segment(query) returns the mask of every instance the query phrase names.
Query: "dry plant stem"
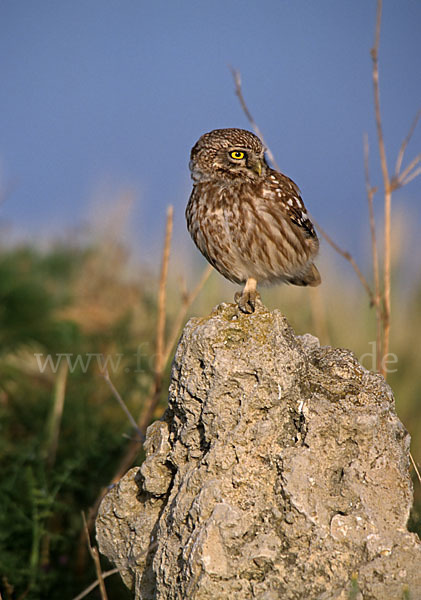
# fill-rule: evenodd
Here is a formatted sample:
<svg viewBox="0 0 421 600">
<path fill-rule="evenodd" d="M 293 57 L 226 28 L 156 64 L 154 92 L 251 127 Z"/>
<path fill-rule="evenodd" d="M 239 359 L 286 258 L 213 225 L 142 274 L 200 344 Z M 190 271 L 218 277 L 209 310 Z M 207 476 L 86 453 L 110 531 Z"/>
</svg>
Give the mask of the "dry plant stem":
<svg viewBox="0 0 421 600">
<path fill-rule="evenodd" d="M 59 438 L 60 428 L 64 405 L 68 370 L 68 363 L 62 361 L 60 364 L 55 381 L 54 394 L 54 403 L 48 428 L 46 453 L 46 457 L 48 468 L 51 469 L 55 462 Z"/>
<path fill-rule="evenodd" d="M 273 154 L 270 149 L 265 142 L 264 137 L 260 129 L 251 114 L 246 103 L 242 92 L 241 73 L 231 67 L 230 68 L 234 80 L 235 86 L 235 92 L 240 102 L 241 106 L 255 133 L 261 140 L 266 149 L 266 152 L 272 164 L 276 170 L 280 171 L 280 169 L 276 162 L 275 158 Z"/>
<path fill-rule="evenodd" d="M 391 198 L 392 188 L 388 171 L 380 108 L 379 70 L 378 63 L 378 54 L 380 38 L 382 9 L 382 0 L 377 0 L 377 9 L 376 26 L 374 46 L 371 50 L 371 54 L 373 65 L 372 75 L 373 81 L 375 114 L 379 153 L 384 187 L 384 256 L 383 273 L 384 280 L 383 305 L 383 334 L 382 357 L 387 356 L 389 348 L 390 326 L 391 298 L 390 300 L 391 275 L 390 271 L 391 267 Z M 383 360 L 381 372 L 386 377 Z"/>
<path fill-rule="evenodd" d="M 407 184 L 421 173 L 421 167 L 415 168 L 418 163 L 421 162 L 421 154 L 417 155 L 400 175 L 397 183 L 395 187 L 401 187 Z M 412 169 L 412 174 L 411 172 Z"/>
<path fill-rule="evenodd" d="M 366 279 L 359 268 L 355 260 L 349 252 L 344 250 L 338 246 L 326 232 L 322 228 L 314 218 L 312 215 L 311 219 L 315 226 L 322 236 L 334 250 L 349 262 L 352 266 L 359 279 L 366 291 L 369 297 L 371 305 L 375 305 L 375 298 L 372 290 Z"/>
<path fill-rule="evenodd" d="M 417 113 L 412 123 L 408 133 L 401 145 L 398 155 L 395 168 L 395 173 L 394 177 L 395 181 L 399 181 L 402 176 L 400 173 L 402 163 L 406 149 L 412 137 L 421 116 L 421 108 Z M 421 159 L 421 154 L 413 160 L 417 160 L 414 165 L 410 164 L 404 172 L 405 173 L 410 171 Z"/>
<path fill-rule="evenodd" d="M 163 369 L 164 340 L 166 316 L 166 289 L 168 273 L 168 267 L 170 252 L 173 223 L 173 207 L 169 206 L 167 210 L 167 217 L 164 246 L 161 269 L 158 299 L 158 313 L 156 337 L 156 351 L 155 374 L 155 378 L 159 377 L 162 373 Z"/>
<path fill-rule="evenodd" d="M 165 331 L 166 317 L 166 292 L 171 243 L 173 224 L 173 207 L 170 205 L 167 210 L 167 215 L 163 253 L 162 258 L 158 296 L 158 310 L 156 336 L 156 355 L 155 362 L 153 391 L 148 395 L 148 399 L 143 408 L 138 424 L 142 432 L 146 432 L 146 429 L 152 419 L 156 409 L 159 403 L 162 386 L 162 381 L 163 371 L 165 367 L 164 358 Z"/>
<path fill-rule="evenodd" d="M 173 348 L 177 340 L 183 323 L 188 310 L 202 289 L 211 274 L 214 270 L 212 266 L 207 266 L 204 271 L 197 285 L 191 293 L 184 292 L 182 296 L 182 305 L 175 320 L 164 351 L 163 363 L 165 368 L 169 360 Z"/>
<path fill-rule="evenodd" d="M 106 590 L 100 563 L 99 551 L 98 551 L 97 547 L 92 547 L 90 540 L 90 537 L 88 527 L 84 513 L 82 511 L 83 524 L 88 548 L 95 565 L 95 568 L 101 596 L 101 600 L 108 600 L 108 598 Z"/>
<path fill-rule="evenodd" d="M 416 474 L 419 482 L 421 483 L 421 475 L 416 464 L 414 459 L 411 453 L 409 453 L 410 459 Z"/>
<path fill-rule="evenodd" d="M 374 195 L 377 190 L 370 184 L 369 161 L 369 146 L 367 133 L 364 136 L 364 165 L 367 197 L 369 210 L 369 218 L 371 238 L 374 287 L 374 301 L 376 313 L 376 369 L 380 372 L 383 353 L 382 344 L 382 335 L 383 319 L 381 303 L 380 283 L 378 257 L 375 223 L 373 200 Z"/>
<path fill-rule="evenodd" d="M 110 378 L 108 368 L 105 368 L 105 370 L 101 372 L 101 376 L 103 377 L 107 384 L 110 388 L 114 396 L 127 416 L 139 439 L 143 443 L 145 437 L 135 420 L 131 414 L 127 406 L 116 388 Z"/>
<path fill-rule="evenodd" d="M 97 579 L 84 590 L 79 594 L 71 600 L 81 600 L 84 598 L 99 585 L 99 580 Z M 115 568 L 108 571 L 103 572 L 102 575 L 102 579 L 104 579 L 112 575 L 119 573 L 119 569 Z"/>
</svg>

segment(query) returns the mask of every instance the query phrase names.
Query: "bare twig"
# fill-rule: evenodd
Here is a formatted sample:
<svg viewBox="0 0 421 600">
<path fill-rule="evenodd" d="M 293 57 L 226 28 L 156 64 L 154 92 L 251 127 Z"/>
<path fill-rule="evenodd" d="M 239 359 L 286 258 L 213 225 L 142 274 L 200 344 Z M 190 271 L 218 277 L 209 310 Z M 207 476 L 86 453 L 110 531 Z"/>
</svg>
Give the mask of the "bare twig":
<svg viewBox="0 0 421 600">
<path fill-rule="evenodd" d="M 138 426 L 137 422 L 133 417 L 124 401 L 116 388 L 110 378 L 109 374 L 108 367 L 106 367 L 101 371 L 101 375 L 104 379 L 111 390 L 112 393 L 118 402 L 128 418 L 138 437 L 143 444 L 144 439 L 144 435 Z"/>
<path fill-rule="evenodd" d="M 158 297 L 158 313 L 156 339 L 156 353 L 155 374 L 155 378 L 160 378 L 163 368 L 164 340 L 166 316 L 166 289 L 170 251 L 173 223 L 173 207 L 169 206 L 167 210 L 167 218 L 165 238 L 164 248 L 162 260 L 160 281 Z"/>
<path fill-rule="evenodd" d="M 156 334 L 156 349 L 153 390 L 149 395 L 147 400 L 144 405 L 141 416 L 138 422 L 140 429 L 144 432 L 152 419 L 155 411 L 159 403 L 162 386 L 162 379 L 165 366 L 164 359 L 165 330 L 166 318 L 166 291 L 172 232 L 173 226 L 173 207 L 169 206 L 167 210 L 167 215 L 164 246 L 163 250 L 158 297 L 158 310 Z"/>
<path fill-rule="evenodd" d="M 108 598 L 104 582 L 104 578 L 102 573 L 99 554 L 97 547 L 93 547 L 91 544 L 89 531 L 85 516 L 86 515 L 82 512 L 83 523 L 86 537 L 87 545 L 92 558 L 94 562 L 96 571 L 99 588 L 100 588 L 101 600 L 108 600 Z"/>
<path fill-rule="evenodd" d="M 419 167 L 408 177 L 403 181 L 403 185 L 406 185 L 416 177 L 421 174 L 421 167 Z M 421 161 L 421 156 L 420 159 Z"/>
<path fill-rule="evenodd" d="M 316 221 L 312 215 L 311 219 L 315 226 L 322 236 L 334 250 L 349 262 L 352 266 L 359 279 L 366 291 L 369 297 L 371 305 L 375 305 L 375 298 L 372 290 L 369 284 L 359 268 L 355 260 L 352 256 L 348 251 L 342 249 L 322 228 Z"/>
<path fill-rule="evenodd" d="M 196 286 L 190 294 L 186 290 L 182 295 L 182 305 L 174 322 L 171 333 L 167 342 L 164 352 L 163 360 L 164 368 L 167 364 L 171 354 L 171 352 L 176 342 L 183 322 L 189 308 L 200 292 L 214 269 L 209 265 L 204 270 L 201 278 Z"/>
<path fill-rule="evenodd" d="M 420 168 L 415 169 L 416 165 L 421 161 L 421 154 L 417 155 L 400 175 L 398 181 L 398 187 L 401 187 L 405 185 L 415 178 L 416 176 L 420 174 L 421 170 Z"/>
<path fill-rule="evenodd" d="M 253 129 L 256 134 L 261 140 L 266 150 L 267 155 L 273 166 L 279 171 L 279 167 L 277 164 L 274 156 L 270 149 L 265 142 L 264 137 L 260 129 L 251 114 L 246 103 L 242 92 L 241 73 L 237 70 L 231 67 L 230 68 L 234 80 L 235 86 L 235 92 L 240 102 L 242 108 Z"/>
<path fill-rule="evenodd" d="M 79 594 L 71 600 L 81 600 L 84 598 L 99 585 L 99 580 L 97 579 L 84 590 Z M 119 570 L 116 568 L 109 570 L 102 573 L 102 579 L 104 579 L 112 575 L 119 573 Z"/>
<path fill-rule="evenodd" d="M 408 133 L 401 145 L 398 155 L 395 168 L 395 174 L 394 176 L 395 180 L 399 180 L 401 177 L 400 172 L 402 163 L 406 149 L 412 137 L 421 116 L 421 108 L 417 113 L 412 123 Z"/>
<path fill-rule="evenodd" d="M 64 405 L 68 370 L 68 366 L 67 361 L 61 361 L 56 377 L 54 391 L 54 403 L 48 427 L 46 454 L 47 465 L 50 469 L 54 466 L 57 450 L 61 423 Z"/>
<path fill-rule="evenodd" d="M 371 51 L 373 66 L 372 73 L 374 93 L 375 114 L 379 152 L 381 165 L 384 189 L 384 233 L 383 296 L 383 343 L 382 352 L 383 356 L 388 355 L 390 334 L 391 290 L 391 200 L 392 188 L 388 171 L 385 146 L 382 125 L 380 106 L 379 71 L 378 60 L 378 55 L 380 39 L 382 8 L 382 0 L 377 0 L 377 9 L 375 38 L 374 45 Z M 386 377 L 383 360 L 381 372 Z"/>
<path fill-rule="evenodd" d="M 367 133 L 364 136 L 364 165 L 367 197 L 369 210 L 369 217 L 372 251 L 372 257 L 374 284 L 374 303 L 376 311 L 376 369 L 380 372 L 383 353 L 382 348 L 382 335 L 383 317 L 382 313 L 379 270 L 375 223 L 373 200 L 374 195 L 377 190 L 370 184 L 369 161 L 369 146 Z"/>
<path fill-rule="evenodd" d="M 414 469 L 417 476 L 419 482 L 421 483 L 421 475 L 418 468 L 416 463 L 411 453 L 409 453 L 409 456 Z"/>
</svg>

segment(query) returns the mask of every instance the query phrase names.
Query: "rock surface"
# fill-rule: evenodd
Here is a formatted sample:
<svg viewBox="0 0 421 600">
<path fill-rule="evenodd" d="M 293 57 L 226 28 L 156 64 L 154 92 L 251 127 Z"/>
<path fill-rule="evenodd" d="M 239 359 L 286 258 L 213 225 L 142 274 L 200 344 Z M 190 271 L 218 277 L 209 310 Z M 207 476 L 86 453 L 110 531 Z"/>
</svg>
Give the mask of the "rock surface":
<svg viewBox="0 0 421 600">
<path fill-rule="evenodd" d="M 421 545 L 417 536 L 405 529 L 413 497 L 408 461 L 409 437 L 395 413 L 392 392 L 381 376 L 365 370 L 350 351 L 321 346 L 311 335 L 297 336 L 279 311 L 270 312 L 260 305 L 253 315 L 242 315 L 235 306 L 222 304 L 207 318 L 189 320 L 184 330 L 173 363 L 168 408 L 163 418 L 148 427 L 145 463 L 129 471 L 102 502 L 96 522 L 99 548 L 120 570 L 123 580 L 141 600 L 307 599 L 336 600 L 421 598 Z"/>
</svg>

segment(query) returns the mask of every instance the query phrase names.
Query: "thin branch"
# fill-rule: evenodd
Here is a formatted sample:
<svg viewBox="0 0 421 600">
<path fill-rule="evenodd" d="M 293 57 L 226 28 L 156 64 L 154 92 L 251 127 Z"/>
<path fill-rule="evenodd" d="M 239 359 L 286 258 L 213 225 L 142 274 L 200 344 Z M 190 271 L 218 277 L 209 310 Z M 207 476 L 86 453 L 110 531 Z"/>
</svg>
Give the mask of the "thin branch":
<svg viewBox="0 0 421 600">
<path fill-rule="evenodd" d="M 167 364 L 171 354 L 171 352 L 177 340 L 184 319 L 188 310 L 202 289 L 214 269 L 209 265 L 203 272 L 202 276 L 198 283 L 191 293 L 184 291 L 182 298 L 182 305 L 174 322 L 173 327 L 165 348 L 163 359 L 164 369 Z"/>
<path fill-rule="evenodd" d="M 111 380 L 107 366 L 101 372 L 101 376 L 103 377 L 110 389 L 113 395 L 118 402 L 125 413 L 136 433 L 140 441 L 143 443 L 145 438 L 136 421 L 133 417 L 123 399 Z"/>
<path fill-rule="evenodd" d="M 167 210 L 167 215 L 164 246 L 163 250 L 161 268 L 158 296 L 158 312 L 156 334 L 156 352 L 154 372 L 154 379 L 151 393 L 148 396 L 148 398 L 143 407 L 142 413 L 138 422 L 140 428 L 144 433 L 152 418 L 159 403 L 162 386 L 162 377 L 165 366 L 164 359 L 165 330 L 166 318 L 166 291 L 171 242 L 173 225 L 173 207 L 169 206 Z"/>
<path fill-rule="evenodd" d="M 375 114 L 379 152 L 384 186 L 384 262 L 383 268 L 384 276 L 383 287 L 383 298 L 384 302 L 383 313 L 383 346 L 382 350 L 383 356 L 387 355 L 389 347 L 391 303 L 391 197 L 392 189 L 387 164 L 385 146 L 382 125 L 380 106 L 379 71 L 378 62 L 378 55 L 380 39 L 382 8 L 382 0 L 377 0 L 377 12 L 375 38 L 374 45 L 371 51 L 373 65 L 372 72 L 374 95 Z M 380 370 L 385 378 L 386 372 L 384 368 Z"/>
<path fill-rule="evenodd" d="M 65 400 L 68 369 L 68 363 L 62 361 L 60 364 L 55 381 L 54 392 L 54 403 L 49 422 L 48 429 L 46 453 L 47 466 L 51 469 L 55 462 L 59 439 L 60 429 Z"/>
<path fill-rule="evenodd" d="M 421 174 L 421 167 L 419 167 L 411 173 L 402 183 L 402 185 L 406 185 L 416 177 Z"/>
<path fill-rule="evenodd" d="M 416 474 L 420 483 L 421 483 L 421 475 L 419 471 L 415 461 L 411 453 L 409 453 L 409 456 Z"/>
<path fill-rule="evenodd" d="M 406 149 L 412 137 L 421 116 L 421 109 L 419 109 L 415 116 L 408 133 L 401 145 L 398 155 L 395 168 L 395 179 L 398 180 L 400 179 L 400 172 L 402 163 Z"/>
<path fill-rule="evenodd" d="M 383 357 L 382 346 L 382 313 L 380 301 L 381 296 L 380 291 L 380 283 L 378 257 L 375 223 L 373 200 L 374 195 L 377 189 L 371 185 L 369 169 L 369 143 L 367 133 L 364 136 L 364 165 L 366 189 L 369 211 L 369 218 L 371 239 L 373 272 L 374 282 L 374 294 L 376 314 L 376 365 L 377 371 L 381 371 L 382 355 Z"/>
<path fill-rule="evenodd" d="M 371 50 L 371 55 L 373 63 L 373 69 L 372 74 L 374 90 L 375 115 L 377 131 L 378 142 L 382 173 L 386 191 L 389 187 L 389 177 L 384 140 L 380 107 L 379 71 L 378 64 L 378 58 L 381 28 L 382 6 L 382 0 L 377 0 L 377 6 L 376 25 L 374 45 Z"/>
<path fill-rule="evenodd" d="M 81 600 L 84 598 L 99 585 L 99 580 L 97 579 L 84 590 L 79 594 L 71 600 Z M 114 568 L 112 569 L 102 573 L 102 579 L 104 579 L 112 575 L 119 573 L 119 569 L 118 568 Z"/>
<path fill-rule="evenodd" d="M 173 206 L 169 206 L 167 210 L 167 217 L 165 239 L 162 260 L 158 299 L 158 313 L 156 337 L 156 351 L 155 374 L 156 379 L 160 378 L 163 368 L 164 339 L 166 316 L 166 289 L 170 251 L 173 223 Z"/>
<path fill-rule="evenodd" d="M 314 218 L 315 217 L 311 216 L 310 217 L 313 223 L 322 236 L 334 250 L 349 262 L 352 266 L 359 279 L 366 291 L 369 297 L 371 305 L 375 305 L 375 297 L 371 288 L 366 279 L 359 268 L 355 260 L 349 252 L 339 247 L 332 239 L 322 228 Z"/>
<path fill-rule="evenodd" d="M 419 154 L 410 163 L 399 176 L 396 181 L 398 187 L 401 187 L 416 177 L 419 173 L 419 168 L 415 170 L 412 174 L 411 171 L 415 169 L 416 165 L 421 161 L 421 154 Z"/>
<path fill-rule="evenodd" d="M 374 194 L 375 194 L 378 188 L 371 186 L 369 168 L 369 144 L 367 134 L 364 137 L 364 164 L 366 187 L 367 197 L 369 209 L 369 218 L 372 248 L 373 271 L 375 287 L 375 304 L 378 305 L 380 300 L 380 281 L 379 274 L 378 255 L 376 235 L 373 201 Z"/>
<path fill-rule="evenodd" d="M 101 595 L 101 600 L 108 600 L 108 598 L 104 582 L 104 578 L 102 573 L 99 554 L 97 547 L 93 547 L 91 544 L 89 531 L 85 516 L 86 515 L 82 512 L 83 523 L 88 547 L 89 551 L 94 562 L 95 566 L 96 573 Z"/>
<path fill-rule="evenodd" d="M 232 67 L 230 67 L 231 72 L 234 80 L 235 86 L 235 92 L 240 102 L 242 108 L 253 129 L 256 134 L 260 139 L 265 147 L 269 159 L 276 170 L 280 171 L 279 167 L 277 164 L 274 156 L 270 149 L 265 142 L 263 135 L 260 129 L 251 114 L 246 103 L 242 92 L 241 73 L 237 70 Z"/>
</svg>

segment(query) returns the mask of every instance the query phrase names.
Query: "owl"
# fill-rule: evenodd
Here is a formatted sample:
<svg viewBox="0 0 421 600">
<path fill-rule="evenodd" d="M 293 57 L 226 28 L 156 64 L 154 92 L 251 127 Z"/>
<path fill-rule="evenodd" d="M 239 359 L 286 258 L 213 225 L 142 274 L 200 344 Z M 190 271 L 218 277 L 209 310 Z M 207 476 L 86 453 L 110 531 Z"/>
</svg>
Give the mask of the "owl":
<svg viewBox="0 0 421 600">
<path fill-rule="evenodd" d="M 190 166 L 193 188 L 186 210 L 187 227 L 195 244 L 212 266 L 231 282 L 244 285 L 243 291 L 236 294 L 234 299 L 244 313 L 254 313 L 257 294 L 257 284 L 287 283 L 302 286 L 318 286 L 321 281 L 319 272 L 313 262 L 319 249 L 319 242 L 314 228 L 308 216 L 297 185 L 286 176 L 270 168 L 265 158 L 263 144 L 257 136 L 246 130 L 231 128 L 214 130 L 201 136 L 191 151 Z"/>
</svg>

